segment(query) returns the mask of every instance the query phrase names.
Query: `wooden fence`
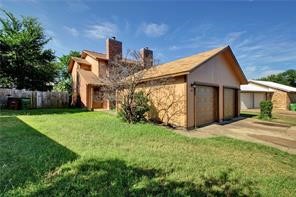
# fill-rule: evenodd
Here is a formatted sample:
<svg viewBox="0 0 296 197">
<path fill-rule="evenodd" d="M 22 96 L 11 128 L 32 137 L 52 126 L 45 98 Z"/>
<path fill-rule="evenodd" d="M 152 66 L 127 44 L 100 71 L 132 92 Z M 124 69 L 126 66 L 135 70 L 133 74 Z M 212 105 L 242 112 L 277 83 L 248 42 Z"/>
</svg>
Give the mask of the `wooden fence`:
<svg viewBox="0 0 296 197">
<path fill-rule="evenodd" d="M 30 98 L 31 100 L 31 107 L 34 108 L 56 108 L 67 107 L 69 103 L 69 94 L 66 92 L 52 92 L 32 91 L 25 90 L 11 89 L 4 89 L 0 88 L 0 106 L 5 106 L 9 97 L 22 98 Z"/>
</svg>

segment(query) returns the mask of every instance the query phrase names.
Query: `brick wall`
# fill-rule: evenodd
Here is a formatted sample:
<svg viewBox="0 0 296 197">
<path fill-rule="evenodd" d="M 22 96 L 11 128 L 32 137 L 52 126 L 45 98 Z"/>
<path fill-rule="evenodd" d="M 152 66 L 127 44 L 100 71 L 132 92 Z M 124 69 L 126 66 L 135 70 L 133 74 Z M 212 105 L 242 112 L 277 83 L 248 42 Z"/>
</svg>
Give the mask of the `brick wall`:
<svg viewBox="0 0 296 197">
<path fill-rule="evenodd" d="M 111 60 L 115 58 L 123 59 L 122 58 L 122 42 L 119 41 L 114 38 L 110 39 L 107 39 L 106 42 L 106 48 L 107 58 L 109 58 Z"/>
<path fill-rule="evenodd" d="M 288 108 L 289 103 L 288 100 L 288 96 L 286 92 L 278 90 L 274 90 L 276 91 L 273 93 L 271 101 L 272 101 L 273 105 L 273 109 L 276 110 L 287 110 Z"/>
</svg>

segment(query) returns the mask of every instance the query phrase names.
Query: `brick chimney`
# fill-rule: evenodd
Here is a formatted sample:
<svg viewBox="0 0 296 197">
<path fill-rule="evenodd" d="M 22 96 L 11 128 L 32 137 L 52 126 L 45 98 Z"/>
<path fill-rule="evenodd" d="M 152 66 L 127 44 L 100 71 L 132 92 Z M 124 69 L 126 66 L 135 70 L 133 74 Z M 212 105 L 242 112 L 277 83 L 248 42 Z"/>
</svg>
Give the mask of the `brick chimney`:
<svg viewBox="0 0 296 197">
<path fill-rule="evenodd" d="M 142 60 L 143 58 L 144 66 L 147 67 L 145 66 L 149 67 L 153 66 L 153 51 L 151 50 L 147 47 L 140 49 L 140 53 Z"/>
<path fill-rule="evenodd" d="M 117 40 L 116 41 L 116 37 L 111 37 L 113 38 L 108 38 L 106 41 L 106 54 L 108 59 L 110 60 L 114 60 L 114 58 L 122 59 L 122 42 L 121 42 Z"/>
</svg>

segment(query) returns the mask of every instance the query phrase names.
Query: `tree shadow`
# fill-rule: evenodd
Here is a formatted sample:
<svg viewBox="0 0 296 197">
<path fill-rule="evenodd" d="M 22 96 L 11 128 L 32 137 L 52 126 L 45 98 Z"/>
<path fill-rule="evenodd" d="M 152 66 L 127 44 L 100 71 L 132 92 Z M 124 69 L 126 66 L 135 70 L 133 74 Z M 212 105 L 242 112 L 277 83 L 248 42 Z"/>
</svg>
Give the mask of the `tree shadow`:
<svg viewBox="0 0 296 197">
<path fill-rule="evenodd" d="M 109 196 L 247 196 L 245 191 L 249 192 L 250 195 L 255 194 L 252 183 L 251 182 L 238 188 L 239 182 L 230 181 L 228 174 L 228 171 L 218 178 L 208 177 L 202 177 L 203 183 L 199 185 L 188 181 L 179 181 L 168 180 L 165 173 L 163 171 L 155 169 L 146 169 L 128 165 L 123 160 L 113 159 L 102 161 L 94 159 L 81 161 L 80 163 L 64 169 L 57 173 L 58 175 L 48 180 L 48 184 L 44 187 L 33 193 L 29 196 Z M 235 187 L 230 187 L 232 183 Z"/>
<path fill-rule="evenodd" d="M 85 109 L 77 108 L 43 108 L 41 109 L 37 109 L 19 110 L 10 110 L 6 109 L 4 110 L 0 110 L 0 116 L 9 116 L 26 115 L 38 115 L 55 114 L 65 114 L 74 113 L 89 112 Z"/>
<path fill-rule="evenodd" d="M 0 117 L 0 189 L 0 193 L 4 194 L 15 188 L 24 186 L 27 182 L 38 182 L 45 174 L 67 162 L 72 161 L 78 157 L 75 153 L 42 134 L 16 117 L 11 116 L 9 117 Z"/>
</svg>

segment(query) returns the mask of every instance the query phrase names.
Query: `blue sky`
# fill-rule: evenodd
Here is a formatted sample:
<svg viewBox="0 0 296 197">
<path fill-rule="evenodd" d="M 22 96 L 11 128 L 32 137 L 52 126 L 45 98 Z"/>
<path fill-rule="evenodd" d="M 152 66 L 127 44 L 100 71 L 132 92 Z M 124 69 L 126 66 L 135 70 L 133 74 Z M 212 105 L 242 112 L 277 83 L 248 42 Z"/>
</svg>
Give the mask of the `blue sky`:
<svg viewBox="0 0 296 197">
<path fill-rule="evenodd" d="M 255 1 L 239 2 L 171 2 L 147 1 L 143 2 L 127 1 L 119 2 L 67 0 L 63 1 L 45 0 L 41 1 L 35 0 L 0 0 L 0 7 L 8 10 L 19 16 L 30 16 L 37 17 L 44 27 L 48 36 L 53 37 L 48 46 L 56 51 L 57 56 L 67 53 L 71 50 L 79 50 L 87 49 L 101 52 L 105 52 L 105 38 L 115 36 L 123 42 L 124 52 L 131 50 L 136 50 L 147 46 L 154 50 L 154 56 L 162 62 L 168 61 L 225 45 L 230 45 L 239 62 L 248 78 L 256 78 L 290 69 L 296 69 L 296 2 L 259 2 Z"/>
</svg>

